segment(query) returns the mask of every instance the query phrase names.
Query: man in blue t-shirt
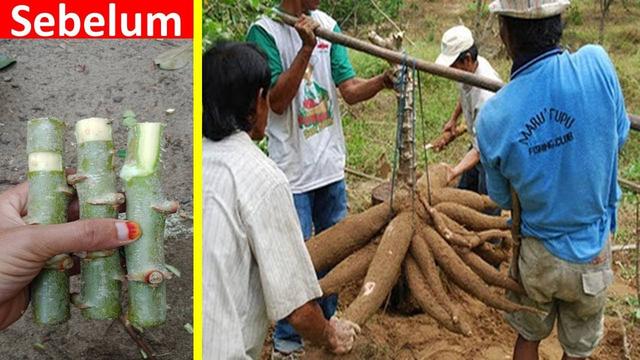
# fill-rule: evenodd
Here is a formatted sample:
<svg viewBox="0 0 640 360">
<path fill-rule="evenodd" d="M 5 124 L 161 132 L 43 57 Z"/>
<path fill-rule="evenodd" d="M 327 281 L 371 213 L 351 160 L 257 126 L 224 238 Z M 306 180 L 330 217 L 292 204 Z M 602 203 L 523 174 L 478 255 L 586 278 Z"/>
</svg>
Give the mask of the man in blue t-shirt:
<svg viewBox="0 0 640 360">
<path fill-rule="evenodd" d="M 569 1 L 493 1 L 490 11 L 500 15 L 500 35 L 513 62 L 510 82 L 485 104 L 476 121 L 476 131 L 482 163 L 486 172 L 488 193 L 502 208 L 511 209 L 511 188 L 518 194 L 522 210 L 520 231 L 522 235 L 517 274 L 526 291 L 526 296 L 508 295 L 513 301 L 541 309 L 545 314 L 511 313 L 506 318 L 519 334 L 514 351 L 514 359 L 536 359 L 540 341 L 550 334 L 557 319 L 559 340 L 564 350 L 564 359 L 579 359 L 589 357 L 602 337 L 606 290 L 613 278 L 609 240 L 616 223 L 616 209 L 621 193 L 617 183 L 618 154 L 627 138 L 630 124 L 626 112 L 622 93 L 615 69 L 602 47 L 589 45 L 572 54 L 558 47 L 562 32 L 561 12 L 569 6 Z"/>
</svg>

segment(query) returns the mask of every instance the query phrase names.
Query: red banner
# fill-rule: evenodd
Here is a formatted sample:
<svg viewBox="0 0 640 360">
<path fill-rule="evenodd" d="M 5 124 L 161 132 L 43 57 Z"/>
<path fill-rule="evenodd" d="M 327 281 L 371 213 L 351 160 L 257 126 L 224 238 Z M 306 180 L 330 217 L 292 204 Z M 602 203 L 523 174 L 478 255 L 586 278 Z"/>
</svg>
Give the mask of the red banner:
<svg viewBox="0 0 640 360">
<path fill-rule="evenodd" d="M 62 0 L 57 1 L 43 0 L 0 0 L 0 38 L 109 38 L 113 39 L 120 38 L 142 39 L 155 38 L 193 38 L 193 1 L 165 0 Z"/>
</svg>

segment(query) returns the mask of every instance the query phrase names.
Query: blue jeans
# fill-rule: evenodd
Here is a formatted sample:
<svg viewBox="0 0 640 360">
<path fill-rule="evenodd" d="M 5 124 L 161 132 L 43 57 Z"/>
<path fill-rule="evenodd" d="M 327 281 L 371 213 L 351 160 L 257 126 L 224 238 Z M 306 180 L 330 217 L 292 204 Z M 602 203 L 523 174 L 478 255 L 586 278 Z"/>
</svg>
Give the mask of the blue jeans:
<svg viewBox="0 0 640 360">
<path fill-rule="evenodd" d="M 309 239 L 313 233 L 317 234 L 341 221 L 347 214 L 347 198 L 345 180 L 336 182 L 308 192 L 293 195 L 296 208 L 305 241 Z M 274 350 L 284 353 L 291 353 L 303 347 L 301 338 L 289 323 L 285 320 L 279 320 L 276 325 L 273 335 Z M 336 311 L 338 298 L 336 294 L 319 299 L 318 302 L 323 311 L 325 318 L 329 319 Z M 319 279 L 327 273 L 317 273 Z"/>
</svg>

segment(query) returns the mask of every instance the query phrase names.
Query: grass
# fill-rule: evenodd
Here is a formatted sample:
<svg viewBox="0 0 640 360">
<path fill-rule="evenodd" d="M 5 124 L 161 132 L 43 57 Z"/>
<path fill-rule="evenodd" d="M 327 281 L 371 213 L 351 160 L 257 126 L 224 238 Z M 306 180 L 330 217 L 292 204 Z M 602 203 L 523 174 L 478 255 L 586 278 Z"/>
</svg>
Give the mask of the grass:
<svg viewBox="0 0 640 360">
<path fill-rule="evenodd" d="M 395 136 L 397 109 L 395 96 L 391 91 L 387 91 L 371 101 L 352 107 L 343 116 L 349 156 L 347 166 L 372 174 L 377 172 L 377 166 L 381 157 L 386 156 L 389 162 L 393 162 L 393 151 L 395 143 Z M 455 83 L 445 79 L 421 73 L 422 107 L 425 116 L 421 116 L 420 107 L 416 106 L 417 116 L 417 123 L 416 132 L 419 150 L 423 143 L 422 132 L 424 128 L 427 143 L 439 135 L 442 125 L 449 117 L 456 104 L 458 91 Z M 350 55 L 354 66 L 358 74 L 363 77 L 369 77 L 381 73 L 389 66 L 383 61 L 358 52 L 352 51 Z M 419 58 L 432 59 L 438 55 L 439 45 L 434 42 L 418 41 L 415 46 L 406 50 Z M 436 154 L 430 153 L 429 162 L 450 161 L 452 157 L 462 156 L 466 148 L 464 141 L 460 141 L 445 152 Z M 423 153 L 419 151 L 419 166 L 424 168 L 424 160 Z"/>
</svg>

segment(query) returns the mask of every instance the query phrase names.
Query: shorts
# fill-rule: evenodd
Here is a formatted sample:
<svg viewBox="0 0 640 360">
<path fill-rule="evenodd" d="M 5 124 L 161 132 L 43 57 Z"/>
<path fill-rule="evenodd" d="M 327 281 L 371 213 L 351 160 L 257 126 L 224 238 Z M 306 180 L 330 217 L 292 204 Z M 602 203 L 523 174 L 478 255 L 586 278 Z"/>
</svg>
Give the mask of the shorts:
<svg viewBox="0 0 640 360">
<path fill-rule="evenodd" d="M 544 314 L 533 314 L 525 312 L 508 313 L 505 317 L 524 339 L 531 341 L 539 341 L 549 336 L 557 319 L 559 340 L 566 354 L 573 357 L 589 357 L 603 337 L 604 319 L 604 309 L 607 298 L 607 289 L 613 281 L 613 273 L 611 269 L 611 256 L 610 241 L 608 241 L 599 255 L 590 263 L 581 264 L 568 262 L 555 256 L 546 249 L 540 240 L 533 238 L 522 238 L 518 263 L 520 280 L 527 295 L 521 295 L 510 292 L 506 295 L 512 302 L 541 309 Z"/>
</svg>

